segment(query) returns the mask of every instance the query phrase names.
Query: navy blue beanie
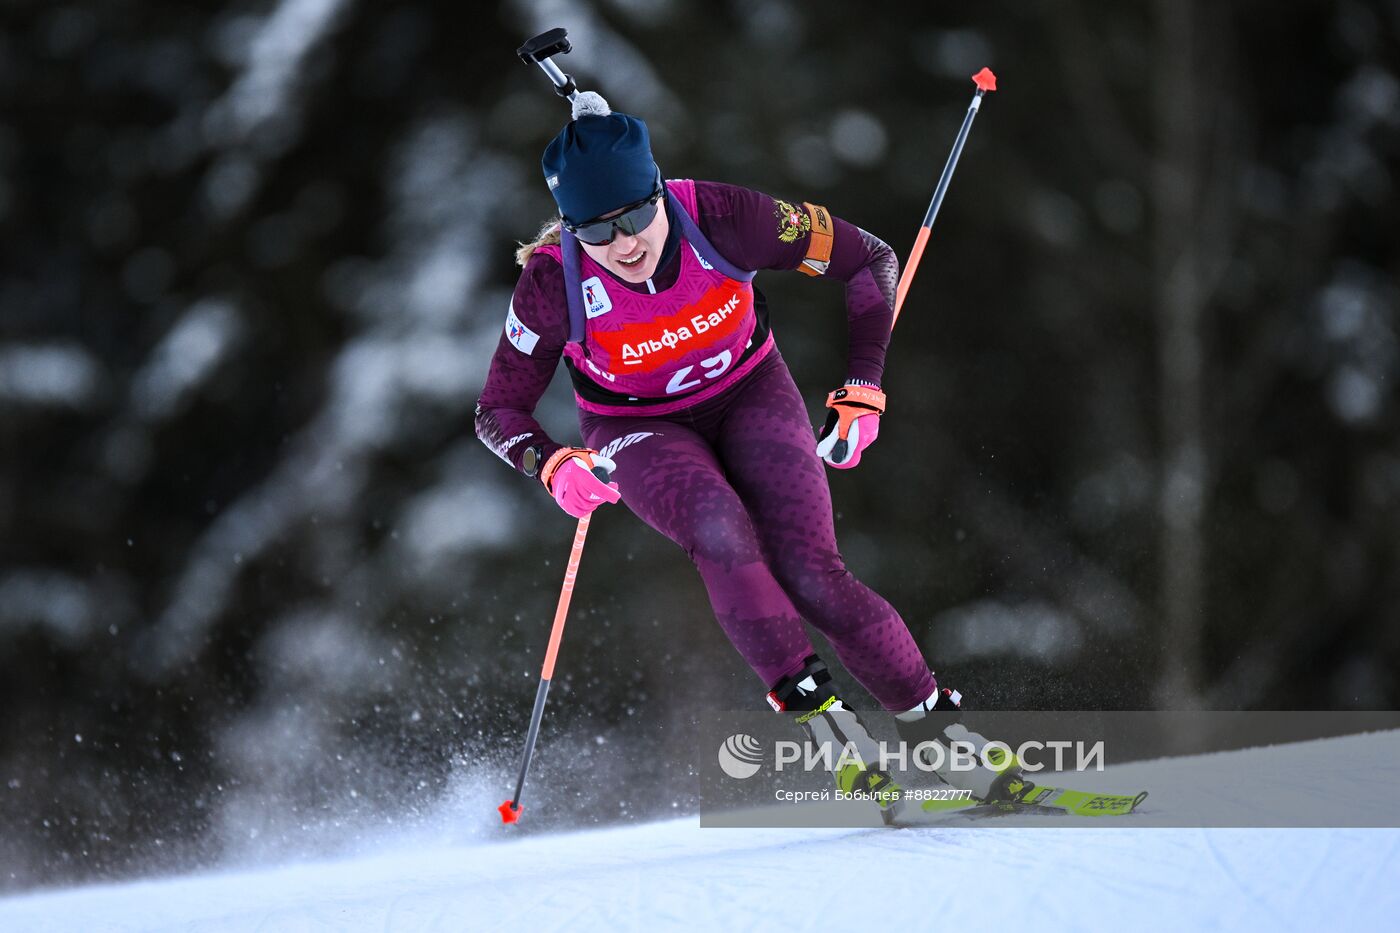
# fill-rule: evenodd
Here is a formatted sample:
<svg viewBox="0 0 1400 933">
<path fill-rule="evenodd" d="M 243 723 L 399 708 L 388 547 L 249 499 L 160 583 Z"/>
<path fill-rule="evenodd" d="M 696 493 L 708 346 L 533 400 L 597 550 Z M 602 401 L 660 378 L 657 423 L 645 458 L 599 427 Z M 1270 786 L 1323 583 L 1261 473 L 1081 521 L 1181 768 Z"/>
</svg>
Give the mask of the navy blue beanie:
<svg viewBox="0 0 1400 933">
<path fill-rule="evenodd" d="M 604 99 L 594 92 L 580 92 L 572 105 L 574 118 L 547 146 L 542 159 L 543 173 L 562 215 L 571 223 L 582 223 L 629 204 L 645 199 L 655 191 L 658 173 L 650 148 L 648 129 L 640 119 L 611 111 Z"/>
</svg>

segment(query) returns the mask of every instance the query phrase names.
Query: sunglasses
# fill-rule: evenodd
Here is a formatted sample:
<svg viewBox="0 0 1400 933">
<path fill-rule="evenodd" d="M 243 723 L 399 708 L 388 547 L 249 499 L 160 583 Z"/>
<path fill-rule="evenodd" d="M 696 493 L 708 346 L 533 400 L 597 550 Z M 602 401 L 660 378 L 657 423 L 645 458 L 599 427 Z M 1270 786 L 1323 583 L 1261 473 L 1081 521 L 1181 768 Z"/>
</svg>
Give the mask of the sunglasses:
<svg viewBox="0 0 1400 933">
<path fill-rule="evenodd" d="M 627 206 L 617 215 L 604 219 L 597 219 L 580 224 L 572 224 L 566 220 L 562 221 L 564 227 L 582 243 L 599 246 L 610 244 L 618 231 L 629 236 L 636 236 L 652 224 L 660 207 L 660 202 L 664 195 L 664 188 L 660 187 L 647 198 Z"/>
</svg>

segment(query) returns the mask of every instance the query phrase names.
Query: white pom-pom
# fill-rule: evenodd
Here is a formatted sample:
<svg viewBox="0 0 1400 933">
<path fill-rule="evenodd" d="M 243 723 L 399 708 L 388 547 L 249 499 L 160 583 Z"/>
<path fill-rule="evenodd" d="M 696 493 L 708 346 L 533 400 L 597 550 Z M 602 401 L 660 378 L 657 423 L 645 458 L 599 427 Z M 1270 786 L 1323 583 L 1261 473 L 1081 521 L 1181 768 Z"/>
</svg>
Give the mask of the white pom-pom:
<svg viewBox="0 0 1400 933">
<path fill-rule="evenodd" d="M 609 116 L 612 112 L 608 103 L 599 93 L 591 91 L 584 91 L 577 94 L 572 103 L 572 117 L 575 121 L 581 116 L 589 115 L 598 116 Z"/>
</svg>

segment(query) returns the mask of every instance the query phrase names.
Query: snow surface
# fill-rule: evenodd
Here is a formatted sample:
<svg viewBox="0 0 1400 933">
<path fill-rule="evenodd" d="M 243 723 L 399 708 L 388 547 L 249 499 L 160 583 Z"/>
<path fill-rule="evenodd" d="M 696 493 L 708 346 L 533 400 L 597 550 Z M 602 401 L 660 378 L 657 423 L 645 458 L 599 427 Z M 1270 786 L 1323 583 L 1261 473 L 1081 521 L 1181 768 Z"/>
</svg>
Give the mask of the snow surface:
<svg viewBox="0 0 1400 933">
<path fill-rule="evenodd" d="M 1354 930 L 1392 929 L 1400 907 L 1400 829 L 1161 829 L 1133 825 L 1131 817 L 1101 828 L 999 828 L 988 826 L 844 829 L 704 829 L 692 817 L 656 823 L 452 847 L 389 851 L 372 857 L 47 892 L 0 900 L 0 931 L 442 930 L 819 929 L 1180 929 Z M 1266 750 L 1275 765 L 1296 764 L 1292 779 L 1318 792 L 1332 777 L 1317 762 L 1353 762 L 1360 747 L 1395 746 L 1400 734 L 1315 741 Z M 1147 785 L 1166 770 L 1250 753 L 1232 752 L 1111 768 L 1115 783 Z M 501 840 L 520 830 L 502 826 Z"/>
</svg>

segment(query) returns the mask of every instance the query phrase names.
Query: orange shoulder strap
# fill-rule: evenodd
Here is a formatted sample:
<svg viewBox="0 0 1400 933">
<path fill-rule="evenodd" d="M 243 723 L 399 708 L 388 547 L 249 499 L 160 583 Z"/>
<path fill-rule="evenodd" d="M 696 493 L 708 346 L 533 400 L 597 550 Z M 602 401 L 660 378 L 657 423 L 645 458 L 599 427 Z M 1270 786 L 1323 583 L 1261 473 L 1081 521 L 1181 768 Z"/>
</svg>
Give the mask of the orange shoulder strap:
<svg viewBox="0 0 1400 933">
<path fill-rule="evenodd" d="M 810 230 L 808 251 L 798 269 L 807 275 L 816 276 L 823 275 L 829 266 L 834 240 L 834 225 L 827 208 L 804 201 L 803 205 L 810 219 Z"/>
</svg>

